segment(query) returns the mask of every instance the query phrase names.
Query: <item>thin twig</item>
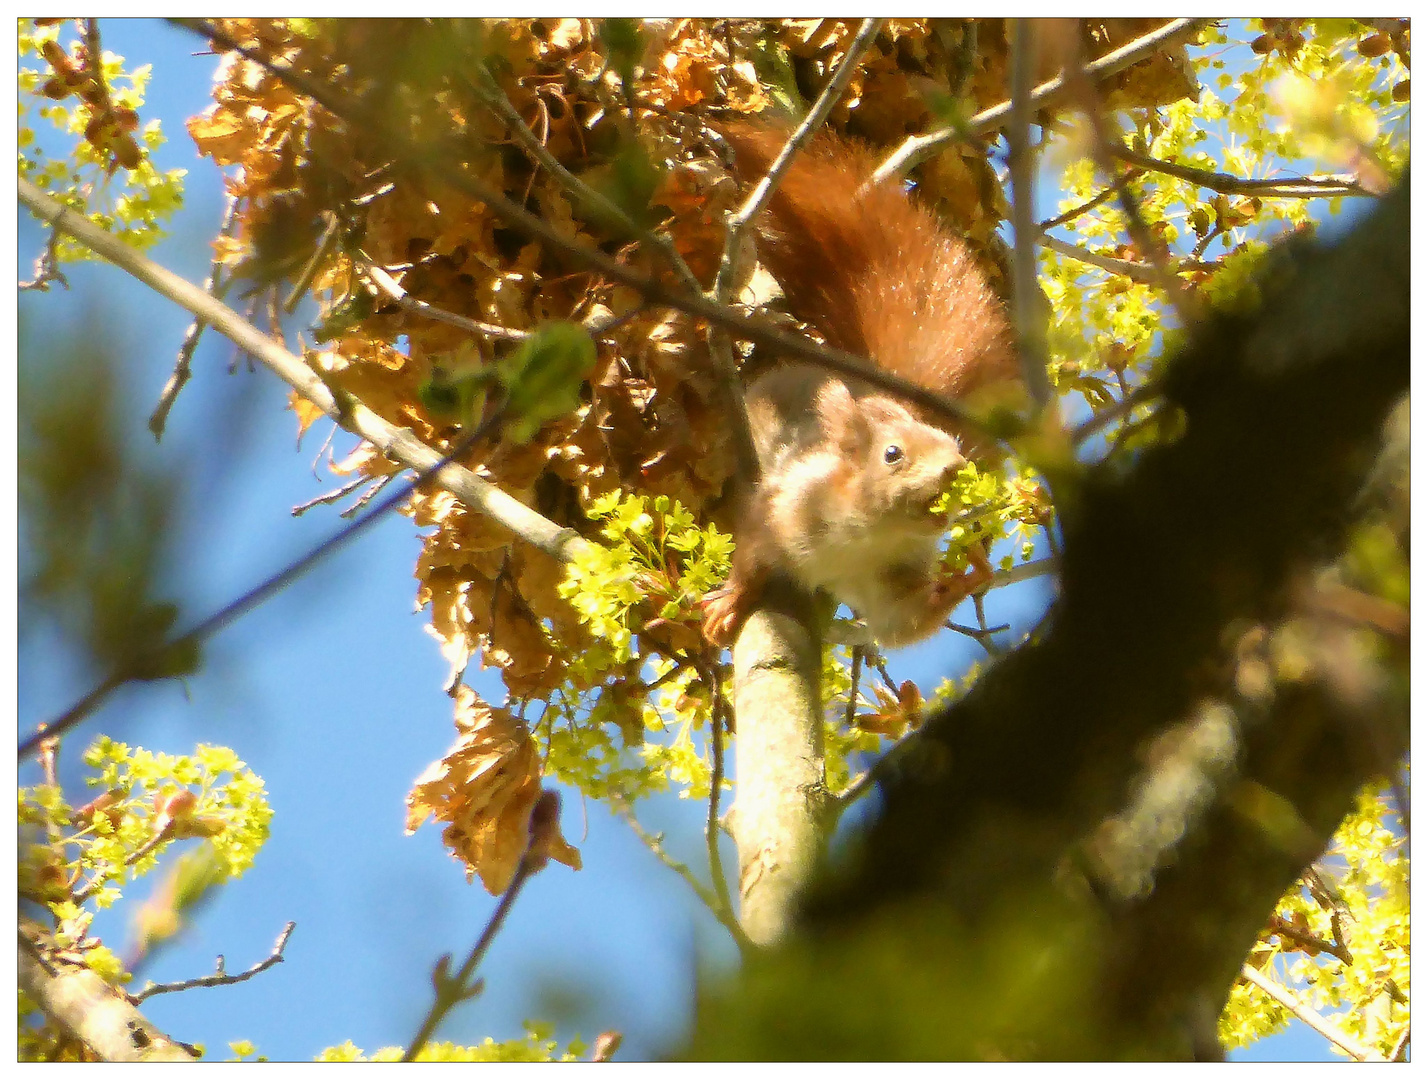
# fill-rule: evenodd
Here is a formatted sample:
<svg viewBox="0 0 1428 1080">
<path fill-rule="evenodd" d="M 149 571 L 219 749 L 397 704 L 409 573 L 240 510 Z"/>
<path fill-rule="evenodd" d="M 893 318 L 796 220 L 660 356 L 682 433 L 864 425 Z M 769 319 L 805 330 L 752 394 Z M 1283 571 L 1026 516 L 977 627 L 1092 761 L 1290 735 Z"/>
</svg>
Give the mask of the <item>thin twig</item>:
<svg viewBox="0 0 1428 1080">
<path fill-rule="evenodd" d="M 1153 285 L 1159 282 L 1154 268 L 1147 264 L 1106 256 L 1049 235 L 1042 235 L 1038 241 L 1049 249 L 1083 263 L 1129 279 L 1140 284 Z"/>
<path fill-rule="evenodd" d="M 529 331 L 517 330 L 475 320 L 441 309 L 411 296 L 382 268 L 371 262 L 359 263 L 360 272 L 370 283 L 373 289 L 397 304 L 404 309 L 431 319 L 451 325 L 476 335 L 492 339 L 519 342 L 531 336 Z"/>
<path fill-rule="evenodd" d="M 1127 182 L 1135 173 L 1129 170 L 1110 185 L 1088 200 L 1038 224 L 1037 229 L 1041 234 L 1072 221 L 1116 196 L 1118 183 Z"/>
<path fill-rule="evenodd" d="M 869 790 L 889 772 L 897 758 L 907 752 L 907 748 L 921 737 L 921 728 L 909 732 L 891 746 L 881 755 L 835 799 L 831 800 L 835 819 L 851 805 L 866 794 Z"/>
<path fill-rule="evenodd" d="M 630 806 L 622 801 L 614 801 L 613 807 L 627 823 L 649 850 L 668 868 L 672 870 L 689 886 L 704 905 L 729 932 L 742 951 L 748 951 L 755 947 L 732 913 L 732 909 L 725 906 L 714 892 L 700 882 L 687 865 L 675 859 L 664 850 L 662 837 L 647 831 L 639 822 Z"/>
<path fill-rule="evenodd" d="M 346 98 L 234 39 L 215 26 L 201 20 L 176 19 L 175 24 L 200 33 L 225 50 L 236 52 L 273 73 L 296 91 L 309 97 L 335 116 L 356 127 L 365 127 L 380 135 L 397 164 L 439 177 L 443 182 L 480 200 L 503 220 L 543 242 L 570 261 L 638 291 L 651 304 L 683 311 L 725 328 L 735 336 L 884 389 L 938 416 L 983 433 L 987 427 L 962 404 L 906 380 L 897 378 L 853 354 L 823 346 L 802 335 L 779 330 L 763 317 L 744 315 L 710 299 L 673 289 L 610 257 L 592 245 L 563 236 L 553 225 L 512 202 L 499 190 L 460 167 L 470 148 L 465 139 L 434 140 L 420 146 Z M 998 442 L 1005 442 L 1009 433 L 986 433 Z"/>
<path fill-rule="evenodd" d="M 18 290 L 23 291 L 34 290 L 48 292 L 50 283 L 57 282 L 67 290 L 70 286 L 65 275 L 59 270 L 57 248 L 60 232 L 52 228 L 49 233 L 44 250 L 37 258 L 34 267 L 35 276 L 31 281 L 18 283 Z"/>
<path fill-rule="evenodd" d="M 1391 1052 L 1388 1056 L 1388 1060 L 1392 1062 L 1407 1061 L 1405 1052 L 1408 1046 L 1410 1039 L 1411 1025 L 1405 1025 L 1404 1029 L 1395 1044 Z"/>
<path fill-rule="evenodd" d="M 946 628 L 976 640 L 986 648 L 985 641 L 996 634 L 1004 632 L 1011 628 L 1009 623 L 1002 624 L 994 627 L 972 627 L 949 622 L 944 624 Z"/>
<path fill-rule="evenodd" d="M 270 955 L 242 972 L 233 975 L 224 970 L 224 959 L 221 955 L 217 958 L 215 974 L 172 983 L 160 984 L 151 983 L 138 993 L 130 996 L 131 1003 L 138 1005 L 148 998 L 161 994 L 186 990 L 193 988 L 235 984 L 249 979 L 283 961 L 283 954 L 296 923 L 289 920 L 280 934 Z"/>
<path fill-rule="evenodd" d="M 173 838 L 173 828 L 171 822 L 152 837 L 125 857 L 123 865 L 127 867 L 133 865 Z M 101 874 L 77 892 L 73 893 L 70 899 L 75 905 L 81 905 L 89 899 L 110 879 L 107 875 Z"/>
<path fill-rule="evenodd" d="M 1158 395 L 1159 389 L 1151 384 L 1147 383 L 1138 387 L 1112 405 L 1096 413 L 1072 432 L 1071 439 L 1073 444 L 1078 446 L 1104 427 L 1116 420 L 1126 416 L 1137 407 L 1146 404 Z"/>
<path fill-rule="evenodd" d="M 724 726 L 727 714 L 716 671 L 705 672 L 712 703 L 710 718 L 711 787 L 706 825 L 706 840 L 712 884 L 724 911 L 733 917 L 733 907 L 719 847 L 719 806 L 724 777 Z"/>
<path fill-rule="evenodd" d="M 1007 100 L 976 115 L 964 125 L 953 124 L 926 134 L 910 137 L 880 165 L 869 182 L 875 184 L 900 176 L 937 153 L 946 145 L 987 134 L 1002 127 L 1011 118 L 1013 103 Z M 1096 79 L 1114 75 L 1151 55 L 1158 50 L 1194 33 L 1211 20 L 1182 18 L 1169 21 L 1161 27 L 1099 58 L 1086 68 L 1086 73 Z M 1030 103 L 1036 107 L 1062 92 L 1066 84 L 1062 76 L 1036 86 L 1030 95 Z"/>
<path fill-rule="evenodd" d="M 1346 945 L 1339 937 L 1338 912 L 1335 912 L 1331 921 L 1335 931 L 1335 938 L 1332 942 L 1306 930 L 1302 930 L 1293 923 L 1277 914 L 1273 914 L 1269 920 L 1268 931 L 1296 945 L 1331 955 L 1346 965 L 1353 964 L 1353 958 Z"/>
<path fill-rule="evenodd" d="M 1024 16 L 1014 19 L 1011 63 L 1013 114 L 1007 132 L 1012 193 L 1012 219 L 1015 241 L 1013 256 L 1013 320 L 1024 381 L 1037 409 L 1044 412 L 1052 399 L 1052 389 L 1045 362 L 1045 320 L 1037 302 L 1036 241 L 1038 233 L 1033 224 L 1034 182 L 1034 163 L 1030 145 L 1032 113 L 1030 97 L 1035 58 L 1032 22 Z"/>
<path fill-rule="evenodd" d="M 319 495 L 314 498 L 294 507 L 291 512 L 292 517 L 298 517 L 317 506 L 333 503 L 339 501 L 371 481 L 371 477 L 361 476 L 339 488 Z"/>
<path fill-rule="evenodd" d="M 397 478 L 398 473 L 389 473 L 375 479 L 371 487 L 356 500 L 353 505 L 340 512 L 339 516 L 345 519 L 352 519 L 358 514 L 382 491 Z"/>
<path fill-rule="evenodd" d="M 1375 193 L 1366 189 L 1351 177 L 1333 175 L 1329 176 L 1246 178 L 1223 172 L 1202 169 L 1167 161 L 1134 151 L 1112 140 L 1109 146 L 1110 155 L 1139 169 L 1162 173 L 1222 194 L 1234 194 L 1266 198 L 1374 197 Z"/>
<path fill-rule="evenodd" d="M 1386 1060 L 1376 1052 L 1359 1044 L 1332 1024 L 1320 1014 L 1303 1003 L 1293 994 L 1248 964 L 1244 964 L 1241 970 L 1242 977 L 1256 986 L 1314 1030 L 1339 1047 L 1357 1061 L 1382 1061 Z"/>
<path fill-rule="evenodd" d="M 178 395 L 191 377 L 191 362 L 207 321 L 197 316 L 188 327 L 178 352 L 173 371 L 162 391 L 148 422 L 148 427 L 158 441 L 163 437 L 169 413 Z M 202 289 L 221 302 L 233 283 L 233 277 L 219 284 L 222 255 L 215 253 Z M 229 193 L 218 237 L 230 236 L 237 222 L 238 199 Z"/>
<path fill-rule="evenodd" d="M 862 646 L 853 646 L 850 672 L 850 687 L 848 701 L 845 711 L 844 720 L 845 726 L 851 728 L 855 719 L 864 651 Z"/>
<path fill-rule="evenodd" d="M 325 222 L 324 229 L 313 252 L 298 274 L 287 297 L 282 303 L 282 311 L 290 315 L 295 312 L 322 266 L 336 246 L 342 227 L 342 223 L 337 214 L 329 210 L 321 214 Z"/>
<path fill-rule="evenodd" d="M 481 980 L 471 984 L 471 977 L 503 924 L 522 888 L 539 864 L 530 858 L 529 851 L 522 858 L 511 881 L 501 896 L 496 908 L 475 944 L 455 976 L 447 975 L 450 954 L 442 956 L 433 972 L 435 1000 L 402 1057 L 403 1062 L 413 1061 L 449 1011 L 456 1005 L 477 995 L 484 988 Z"/>
</svg>

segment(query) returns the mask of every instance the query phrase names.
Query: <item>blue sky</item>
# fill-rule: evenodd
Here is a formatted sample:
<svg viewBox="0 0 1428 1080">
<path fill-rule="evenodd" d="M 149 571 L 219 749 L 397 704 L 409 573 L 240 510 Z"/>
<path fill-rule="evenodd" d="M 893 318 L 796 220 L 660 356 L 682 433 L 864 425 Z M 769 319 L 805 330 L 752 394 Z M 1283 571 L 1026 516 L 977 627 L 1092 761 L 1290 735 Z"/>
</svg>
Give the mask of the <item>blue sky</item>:
<svg viewBox="0 0 1428 1080">
<path fill-rule="evenodd" d="M 160 996 L 143 1007 L 158 1027 L 223 1059 L 231 1040 L 248 1039 L 273 1060 L 303 1060 L 348 1038 L 366 1050 L 408 1041 L 430 1002 L 430 967 L 442 952 L 464 955 L 496 903 L 444 852 L 436 825 L 403 836 L 404 799 L 413 779 L 448 747 L 453 735 L 450 700 L 440 691 L 446 668 L 414 605 L 417 535 L 408 519 L 393 515 L 299 584 L 234 625 L 208 647 L 204 670 L 184 688 L 169 683 L 124 691 L 69 739 L 69 777 L 83 747 L 99 732 L 155 750 L 185 754 L 199 741 L 229 745 L 265 780 L 275 814 L 271 838 L 248 875 L 223 889 L 177 942 L 160 951 L 138 980 L 172 981 L 209 973 L 219 952 L 235 972 L 266 956 L 285 922 L 297 922 L 284 963 L 241 985 Z M 49 334 L 80 325 L 88 312 L 121 356 L 130 441 L 149 460 L 192 464 L 175 574 L 187 603 L 186 623 L 217 608 L 340 527 L 335 510 L 321 507 L 295 520 L 291 508 L 336 485 L 314 461 L 326 432 L 318 424 L 298 451 L 285 389 L 268 372 L 228 374 L 233 347 L 210 332 L 196 353 L 194 380 L 177 401 L 164 442 L 156 446 L 143 424 L 169 373 L 189 316 L 109 266 L 91 263 L 66 268 L 73 289 L 23 295 L 19 304 L 29 332 Z M 602 806 L 565 793 L 563 834 L 583 852 L 581 872 L 553 864 L 530 882 L 482 967 L 487 992 L 451 1015 L 437 1037 L 465 1043 L 518 1036 L 525 1016 L 555 1020 L 561 1040 L 616 1028 L 626 1036 L 621 1060 L 647 1058 L 677 1039 L 692 1006 L 695 969 L 732 964 L 733 946 L 684 885 Z M 218 172 L 195 154 L 182 122 L 206 106 L 215 61 L 192 36 L 147 19 L 101 21 L 105 48 L 155 69 L 143 118 L 159 117 L 170 142 L 156 154 L 159 168 L 187 167 L 185 206 L 153 256 L 190 280 L 202 281 L 222 209 Z M 24 727 L 64 709 L 89 686 L 48 634 L 31 633 L 20 644 L 19 718 Z M 666 832 L 671 853 L 701 866 L 703 806 L 668 797 L 641 806 L 645 826 Z M 930 688 L 977 657 L 977 646 L 959 639 L 901 653 L 893 671 Z M 1317 1036 L 1291 1034 L 1258 1044 L 1246 1058 L 1328 1058 Z M 1027 624 L 1046 601 L 1040 583 L 997 597 L 988 615 Z M 95 931 L 114 947 L 130 939 L 128 898 L 143 899 L 160 873 L 133 885 L 124 904 L 101 914 Z M 43 233 L 21 210 L 18 269 L 27 279 Z M 492 700 L 502 700 L 498 682 L 473 671 L 467 680 Z M 217 417 L 234 426 L 241 436 L 219 444 Z"/>
</svg>

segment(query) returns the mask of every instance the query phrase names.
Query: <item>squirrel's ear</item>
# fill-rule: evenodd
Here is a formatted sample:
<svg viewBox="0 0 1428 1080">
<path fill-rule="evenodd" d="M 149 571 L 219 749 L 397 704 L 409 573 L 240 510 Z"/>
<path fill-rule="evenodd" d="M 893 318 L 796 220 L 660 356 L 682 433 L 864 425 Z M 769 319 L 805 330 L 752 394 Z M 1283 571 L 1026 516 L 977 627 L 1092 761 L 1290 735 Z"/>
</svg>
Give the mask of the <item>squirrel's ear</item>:
<svg viewBox="0 0 1428 1080">
<path fill-rule="evenodd" d="M 830 440 L 851 455 L 856 453 L 867 440 L 868 435 L 866 420 L 846 384 L 837 378 L 828 378 L 820 388 L 817 397 L 816 409 L 821 421 L 820 425 Z"/>
</svg>

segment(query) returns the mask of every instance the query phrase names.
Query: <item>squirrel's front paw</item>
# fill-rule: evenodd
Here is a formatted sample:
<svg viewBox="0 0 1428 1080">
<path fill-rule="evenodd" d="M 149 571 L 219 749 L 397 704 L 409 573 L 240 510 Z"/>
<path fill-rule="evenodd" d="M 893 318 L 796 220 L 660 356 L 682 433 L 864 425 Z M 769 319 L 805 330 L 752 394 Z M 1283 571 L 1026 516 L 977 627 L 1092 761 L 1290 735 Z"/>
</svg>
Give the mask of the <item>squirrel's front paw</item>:
<svg viewBox="0 0 1428 1080">
<path fill-rule="evenodd" d="M 731 643 L 744 616 L 742 593 L 726 585 L 707 594 L 701 602 L 703 613 L 702 630 L 704 638 L 711 644 L 723 648 Z"/>
</svg>

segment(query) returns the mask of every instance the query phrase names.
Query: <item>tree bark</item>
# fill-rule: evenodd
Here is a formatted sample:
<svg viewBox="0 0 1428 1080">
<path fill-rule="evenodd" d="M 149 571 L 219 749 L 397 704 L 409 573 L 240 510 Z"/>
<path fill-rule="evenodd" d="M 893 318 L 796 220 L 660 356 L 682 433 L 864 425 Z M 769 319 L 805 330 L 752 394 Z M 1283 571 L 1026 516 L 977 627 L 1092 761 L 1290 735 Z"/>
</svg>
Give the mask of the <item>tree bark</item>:
<svg viewBox="0 0 1428 1080">
<path fill-rule="evenodd" d="M 809 879 L 822 847 L 826 793 L 820 684 L 821 648 L 811 603 L 790 586 L 776 582 L 767 589 L 763 605 L 747 619 L 733 647 L 733 694 L 737 731 L 734 743 L 738 793 L 728 824 L 739 850 L 740 923 L 756 945 L 769 946 L 781 938 L 793 917 L 795 897 Z"/>
</svg>

